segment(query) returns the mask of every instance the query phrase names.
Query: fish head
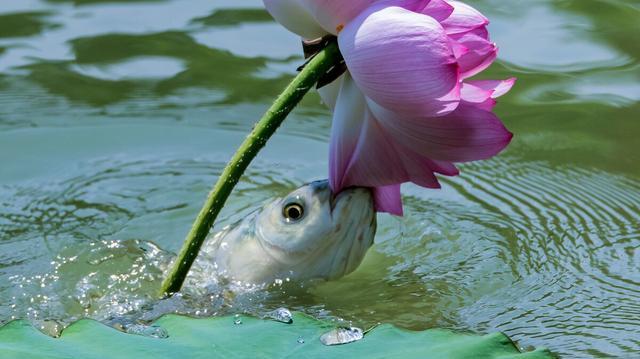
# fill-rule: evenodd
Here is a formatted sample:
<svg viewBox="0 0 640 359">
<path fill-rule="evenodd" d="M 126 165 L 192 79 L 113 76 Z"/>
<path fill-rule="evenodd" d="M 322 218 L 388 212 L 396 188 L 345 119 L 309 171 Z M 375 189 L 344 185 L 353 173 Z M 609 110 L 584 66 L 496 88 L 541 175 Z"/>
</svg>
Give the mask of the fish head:
<svg viewBox="0 0 640 359">
<path fill-rule="evenodd" d="M 330 279 L 339 277 L 349 273 L 357 268 L 373 241 L 376 229 L 376 218 L 371 191 L 366 188 L 348 188 L 336 195 L 332 193 L 327 180 L 309 183 L 295 190 L 283 198 L 277 199 L 265 206 L 256 218 L 255 227 L 256 239 L 267 254 L 289 271 L 287 276 L 300 279 L 321 278 Z"/>
</svg>

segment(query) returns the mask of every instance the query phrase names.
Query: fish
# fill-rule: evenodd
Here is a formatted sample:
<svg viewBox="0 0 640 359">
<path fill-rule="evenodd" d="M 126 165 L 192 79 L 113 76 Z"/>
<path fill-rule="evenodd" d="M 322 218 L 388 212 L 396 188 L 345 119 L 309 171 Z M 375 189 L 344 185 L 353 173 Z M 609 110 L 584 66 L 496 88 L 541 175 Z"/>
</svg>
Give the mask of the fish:
<svg viewBox="0 0 640 359">
<path fill-rule="evenodd" d="M 283 197 L 274 199 L 237 223 L 216 234 L 205 243 L 196 261 L 194 272 L 201 276 L 213 273 L 235 282 L 255 284 L 266 284 L 279 280 L 301 281 L 315 279 L 334 280 L 351 273 L 359 266 L 368 250 L 373 244 L 377 226 L 372 194 L 368 188 L 356 187 L 344 190 L 337 194 L 332 193 L 327 179 L 306 184 Z"/>
<path fill-rule="evenodd" d="M 46 321 L 38 323 L 50 336 L 58 336 L 62 328 L 80 317 L 93 318 L 124 332 L 156 337 L 166 335 L 160 329 L 146 324 L 166 313 L 176 312 L 197 314 L 202 312 L 223 310 L 227 303 L 241 303 L 243 297 L 260 298 L 273 284 L 320 279 L 328 280 L 337 279 L 354 271 L 360 264 L 374 241 L 376 230 L 376 215 L 370 190 L 366 188 L 348 188 L 337 194 L 332 193 L 327 180 L 307 183 L 283 197 L 272 199 L 239 220 L 208 237 L 188 275 L 180 294 L 161 299 L 157 297 L 159 284 L 176 259 L 175 255 L 150 241 L 139 239 L 114 240 L 100 239 L 83 246 L 65 247 L 54 257 L 52 273 L 38 274 L 32 277 L 15 277 L 15 298 L 31 298 L 35 292 L 48 299 L 40 306 L 24 302 L 19 308 L 28 308 Z M 24 317 L 25 312 L 16 312 L 15 316 Z"/>
</svg>

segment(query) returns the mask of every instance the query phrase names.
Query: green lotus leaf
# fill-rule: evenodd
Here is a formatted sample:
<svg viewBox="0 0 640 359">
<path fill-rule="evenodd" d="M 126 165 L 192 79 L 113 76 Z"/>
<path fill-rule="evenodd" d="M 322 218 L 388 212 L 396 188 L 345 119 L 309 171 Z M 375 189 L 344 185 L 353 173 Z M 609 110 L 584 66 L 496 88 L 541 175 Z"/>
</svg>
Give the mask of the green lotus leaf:
<svg viewBox="0 0 640 359">
<path fill-rule="evenodd" d="M 123 333 L 93 320 L 79 320 L 64 330 L 60 338 L 53 338 L 42 333 L 25 321 L 12 321 L 0 329 L 0 355 L 1 359 L 20 358 L 80 358 L 84 359 L 103 358 L 134 358 L 138 359 L 183 358 L 419 358 L 483 358 L 546 359 L 554 357 L 545 349 L 539 349 L 531 352 L 521 353 L 507 336 L 501 333 L 479 336 L 460 334 L 445 330 L 434 329 L 417 332 L 402 330 L 390 325 L 381 325 L 369 332 L 362 340 L 345 345 L 325 346 L 319 340 L 320 336 L 333 328 L 331 324 L 296 313 L 292 324 L 241 316 L 242 324 L 235 324 L 236 317 L 223 317 L 199 319 L 167 314 L 155 323 L 168 331 L 170 337 L 161 339 Z"/>
</svg>

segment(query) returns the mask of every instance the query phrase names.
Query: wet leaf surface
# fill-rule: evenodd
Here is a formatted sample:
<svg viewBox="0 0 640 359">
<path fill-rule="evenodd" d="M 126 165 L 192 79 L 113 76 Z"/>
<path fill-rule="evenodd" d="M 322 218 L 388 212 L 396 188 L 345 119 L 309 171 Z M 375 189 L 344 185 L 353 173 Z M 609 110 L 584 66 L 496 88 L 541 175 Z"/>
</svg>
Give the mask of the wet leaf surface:
<svg viewBox="0 0 640 359">
<path fill-rule="evenodd" d="M 230 318 L 195 319 L 171 315 L 159 319 L 153 328 L 169 335 L 159 337 L 145 333 L 126 334 L 91 320 L 82 320 L 66 328 L 59 340 L 49 337 L 39 332 L 27 323 L 18 321 L 0 328 L 0 347 L 4 358 L 81 358 L 86 359 L 110 357 L 135 358 L 169 358 L 184 357 L 197 358 L 220 357 L 248 358 L 258 356 L 269 358 L 337 358 L 352 357 L 385 358 L 391 357 L 414 358 L 436 357 L 444 359 L 479 358 L 547 359 L 552 357 L 548 351 L 542 349 L 521 354 L 509 338 L 502 334 L 492 334 L 484 336 L 464 335 L 442 330 L 429 330 L 421 332 L 409 332 L 385 325 L 375 328 L 363 339 L 358 342 L 336 346 L 323 345 L 320 338 L 330 325 L 300 314 L 294 314 L 294 324 L 287 325 L 269 320 L 261 320 L 250 317 L 242 317 L 242 325 L 234 325 Z"/>
</svg>

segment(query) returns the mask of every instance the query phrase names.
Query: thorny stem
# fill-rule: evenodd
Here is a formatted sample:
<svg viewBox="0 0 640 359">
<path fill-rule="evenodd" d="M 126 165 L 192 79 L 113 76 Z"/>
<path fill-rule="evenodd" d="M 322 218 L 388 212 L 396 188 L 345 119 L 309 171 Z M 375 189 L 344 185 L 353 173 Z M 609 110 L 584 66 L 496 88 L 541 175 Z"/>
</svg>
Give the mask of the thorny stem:
<svg viewBox="0 0 640 359">
<path fill-rule="evenodd" d="M 209 195 L 192 226 L 176 259 L 171 270 L 162 284 L 161 291 L 161 296 L 167 296 L 179 291 L 198 253 L 216 218 L 231 192 L 251 162 L 288 115 L 304 96 L 322 77 L 341 64 L 343 60 L 335 38 L 327 39 L 327 45 L 308 61 L 301 71 L 284 90 L 254 127 L 225 168 Z"/>
</svg>

